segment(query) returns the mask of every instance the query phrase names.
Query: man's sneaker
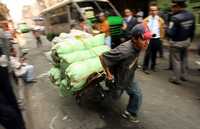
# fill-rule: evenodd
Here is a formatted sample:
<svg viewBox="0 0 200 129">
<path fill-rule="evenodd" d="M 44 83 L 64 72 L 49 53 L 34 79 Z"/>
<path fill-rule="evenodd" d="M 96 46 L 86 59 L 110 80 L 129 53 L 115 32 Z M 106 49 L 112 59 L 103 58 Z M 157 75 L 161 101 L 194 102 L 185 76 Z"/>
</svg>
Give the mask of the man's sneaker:
<svg viewBox="0 0 200 129">
<path fill-rule="evenodd" d="M 179 85 L 181 84 L 181 82 L 173 78 L 171 78 L 170 77 L 169 82 L 174 84 Z"/>
<path fill-rule="evenodd" d="M 133 123 L 139 123 L 140 122 L 137 118 L 137 117 L 132 115 L 127 111 L 125 111 L 122 115 L 122 117 L 128 120 Z"/>
<path fill-rule="evenodd" d="M 146 74 L 149 75 L 151 73 L 148 71 L 143 69 L 142 71 Z"/>
<path fill-rule="evenodd" d="M 183 81 L 187 81 L 189 80 L 184 77 L 181 77 L 180 80 Z"/>
</svg>

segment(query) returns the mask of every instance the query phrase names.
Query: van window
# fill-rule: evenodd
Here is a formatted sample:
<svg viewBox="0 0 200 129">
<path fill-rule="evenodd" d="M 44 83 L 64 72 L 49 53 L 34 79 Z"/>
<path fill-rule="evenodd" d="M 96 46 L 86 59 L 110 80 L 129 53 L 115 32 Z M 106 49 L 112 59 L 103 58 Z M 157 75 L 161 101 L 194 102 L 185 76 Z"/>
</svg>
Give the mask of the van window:
<svg viewBox="0 0 200 129">
<path fill-rule="evenodd" d="M 77 2 L 78 6 L 82 9 L 83 9 L 87 7 L 93 8 L 91 9 L 94 11 L 95 15 L 101 12 L 100 8 L 94 3 L 96 2 L 90 1 L 88 2 Z"/>
<path fill-rule="evenodd" d="M 61 7 L 56 9 L 51 12 L 51 16 L 49 18 L 50 24 L 53 25 L 57 24 L 66 23 L 69 21 L 67 13 L 67 7 L 65 6 L 63 7 Z"/>
<path fill-rule="evenodd" d="M 69 7 L 70 7 L 70 11 L 71 19 L 74 20 L 79 20 L 81 17 L 81 15 L 77 8 L 71 4 Z"/>
<path fill-rule="evenodd" d="M 107 14 L 109 16 L 117 16 L 117 14 L 110 4 L 108 2 L 104 2 L 96 1 L 96 2 L 100 8 L 101 8 L 103 12 Z"/>
</svg>

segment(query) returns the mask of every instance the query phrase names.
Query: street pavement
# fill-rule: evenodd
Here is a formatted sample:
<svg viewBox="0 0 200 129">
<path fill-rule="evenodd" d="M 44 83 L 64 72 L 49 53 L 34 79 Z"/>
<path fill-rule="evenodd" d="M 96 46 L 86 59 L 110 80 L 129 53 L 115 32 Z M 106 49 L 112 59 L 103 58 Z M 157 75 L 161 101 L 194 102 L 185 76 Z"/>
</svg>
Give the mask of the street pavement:
<svg viewBox="0 0 200 129">
<path fill-rule="evenodd" d="M 120 100 L 113 101 L 109 100 L 101 104 L 86 102 L 80 107 L 76 102 L 74 96 L 61 97 L 56 87 L 52 85 L 47 75 L 48 71 L 52 66 L 45 53 L 50 50 L 51 44 L 43 37 L 43 48 L 36 48 L 36 44 L 31 34 L 26 34 L 21 36 L 21 40 L 23 40 L 23 48 L 28 48 L 29 52 L 28 57 L 29 63 L 34 65 L 37 79 L 37 83 L 29 85 L 24 85 L 25 91 L 24 90 L 26 118 L 28 129 L 200 129 L 200 89 L 200 72 L 197 71 L 198 67 L 194 63 L 196 59 L 200 59 L 192 51 L 189 56 L 190 72 L 189 81 L 182 84 L 184 85 L 174 85 L 168 82 L 168 78 L 172 75 L 171 72 L 163 69 L 168 67 L 167 57 L 168 53 L 167 51 L 164 59 L 158 59 L 158 72 L 151 72 L 151 75 L 147 75 L 141 72 L 141 70 L 137 70 L 136 75 L 136 79 L 138 80 L 143 92 L 143 102 L 139 118 L 141 123 L 137 124 L 133 124 L 123 119 L 120 115 L 124 110 L 128 101 L 128 97 L 125 93 Z"/>
</svg>

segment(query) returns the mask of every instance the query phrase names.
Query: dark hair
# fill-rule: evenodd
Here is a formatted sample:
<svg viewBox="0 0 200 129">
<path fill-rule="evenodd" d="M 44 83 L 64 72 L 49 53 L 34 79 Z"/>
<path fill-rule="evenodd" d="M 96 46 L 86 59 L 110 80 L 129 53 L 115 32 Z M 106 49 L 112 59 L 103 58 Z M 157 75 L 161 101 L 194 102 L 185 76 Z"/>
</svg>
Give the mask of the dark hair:
<svg viewBox="0 0 200 129">
<path fill-rule="evenodd" d="M 79 22 L 84 22 L 85 21 L 82 17 L 81 19 L 80 17 Z"/>
<path fill-rule="evenodd" d="M 134 35 L 133 33 L 131 37 L 137 40 L 140 38 L 143 38 L 143 34 L 141 33 L 135 33 Z"/>
<path fill-rule="evenodd" d="M 172 2 L 174 3 L 178 6 L 182 8 L 186 8 L 187 6 L 188 5 L 184 2 Z"/>
<path fill-rule="evenodd" d="M 155 2 L 157 1 L 153 1 L 149 3 L 149 7 L 155 6 L 158 7 L 157 3 Z"/>
</svg>

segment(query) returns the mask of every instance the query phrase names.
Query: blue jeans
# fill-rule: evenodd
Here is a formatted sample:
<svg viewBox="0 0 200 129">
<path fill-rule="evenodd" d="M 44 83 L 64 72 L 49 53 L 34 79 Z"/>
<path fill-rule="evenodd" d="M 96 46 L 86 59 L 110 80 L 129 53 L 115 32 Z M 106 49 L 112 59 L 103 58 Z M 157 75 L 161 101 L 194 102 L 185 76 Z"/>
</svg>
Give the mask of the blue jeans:
<svg viewBox="0 0 200 129">
<path fill-rule="evenodd" d="M 111 48 L 112 43 L 111 45 L 112 41 L 111 36 L 107 36 L 106 38 L 105 36 L 105 45 L 106 45 Z"/>
<path fill-rule="evenodd" d="M 27 68 L 26 69 L 26 73 L 23 75 L 23 79 L 25 82 L 29 82 L 33 80 L 34 78 L 34 74 L 33 76 L 34 70 L 34 66 L 32 65 L 27 65 L 23 67 Z"/>
<path fill-rule="evenodd" d="M 131 87 L 127 89 L 126 90 L 126 91 L 129 96 L 129 102 L 127 107 L 127 111 L 133 115 L 137 115 L 139 110 L 142 103 L 142 93 L 140 88 L 138 82 L 134 80 Z"/>
</svg>

